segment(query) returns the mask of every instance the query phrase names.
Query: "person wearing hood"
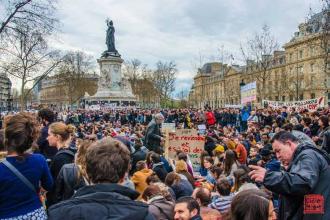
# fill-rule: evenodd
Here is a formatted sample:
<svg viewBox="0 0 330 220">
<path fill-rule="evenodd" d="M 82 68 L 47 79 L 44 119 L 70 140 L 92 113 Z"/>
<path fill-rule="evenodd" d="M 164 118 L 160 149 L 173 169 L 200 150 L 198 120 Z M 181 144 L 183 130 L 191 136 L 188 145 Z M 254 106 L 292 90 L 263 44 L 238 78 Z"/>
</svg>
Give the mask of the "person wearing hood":
<svg viewBox="0 0 330 220">
<path fill-rule="evenodd" d="M 134 201 L 139 195 L 139 193 L 121 185 L 129 168 L 130 154 L 127 148 L 119 141 L 108 137 L 94 143 L 88 148 L 86 156 L 86 171 L 88 179 L 90 185 L 80 188 L 71 199 L 54 205 L 48 209 L 48 219 L 65 219 L 67 220 L 76 219 L 78 215 L 80 219 L 123 219 L 146 220 L 150 220 L 155 218 L 148 212 L 148 205 L 142 202 Z"/>
<path fill-rule="evenodd" d="M 272 146 L 277 157 L 281 162 L 285 169 L 284 171 L 271 171 L 262 167 L 249 165 L 252 170 L 249 174 L 254 181 L 262 183 L 269 190 L 280 195 L 279 219 L 284 220 L 295 220 L 302 219 L 307 220 L 311 219 L 326 220 L 330 219 L 330 194 L 330 187 L 329 183 L 330 175 L 330 159 L 327 153 L 306 142 L 300 143 L 298 138 L 288 131 L 281 131 L 272 138 Z"/>
<path fill-rule="evenodd" d="M 161 189 L 156 185 L 149 185 L 144 191 L 142 195 L 143 200 L 147 202 L 149 206 L 148 211 L 153 215 L 155 219 L 160 220 L 172 220 L 174 216 L 174 203 L 171 201 L 166 200 L 162 194 Z"/>
</svg>

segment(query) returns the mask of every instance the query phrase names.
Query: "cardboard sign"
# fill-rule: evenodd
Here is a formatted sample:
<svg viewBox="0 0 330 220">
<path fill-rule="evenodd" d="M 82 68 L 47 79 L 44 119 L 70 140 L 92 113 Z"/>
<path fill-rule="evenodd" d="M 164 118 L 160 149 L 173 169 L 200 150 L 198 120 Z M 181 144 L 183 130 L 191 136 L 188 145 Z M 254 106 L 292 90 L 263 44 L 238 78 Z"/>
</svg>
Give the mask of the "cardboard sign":
<svg viewBox="0 0 330 220">
<path fill-rule="evenodd" d="M 318 194 L 310 194 L 304 196 L 304 214 L 324 214 L 324 198 L 322 195 Z"/>
<path fill-rule="evenodd" d="M 181 150 L 188 155 L 191 161 L 194 170 L 198 169 L 200 165 L 200 155 L 204 149 L 205 139 L 205 137 L 198 134 L 197 130 L 193 129 L 180 129 L 173 133 L 169 134 L 169 136 L 168 157 L 171 159 L 175 159 L 176 151 L 176 150 L 180 149 Z"/>
</svg>

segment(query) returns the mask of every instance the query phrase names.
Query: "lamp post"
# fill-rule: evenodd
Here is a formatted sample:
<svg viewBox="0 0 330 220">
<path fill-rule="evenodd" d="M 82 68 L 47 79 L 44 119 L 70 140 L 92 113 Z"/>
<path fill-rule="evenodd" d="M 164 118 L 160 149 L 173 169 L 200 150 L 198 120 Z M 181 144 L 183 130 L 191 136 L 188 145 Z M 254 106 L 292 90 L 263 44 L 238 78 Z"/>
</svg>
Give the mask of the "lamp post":
<svg viewBox="0 0 330 220">
<path fill-rule="evenodd" d="M 242 99 L 241 94 L 241 88 L 246 85 L 246 84 L 243 79 L 242 79 L 239 85 L 240 85 L 240 89 L 239 94 L 240 100 L 242 103 L 241 97 Z"/>
</svg>

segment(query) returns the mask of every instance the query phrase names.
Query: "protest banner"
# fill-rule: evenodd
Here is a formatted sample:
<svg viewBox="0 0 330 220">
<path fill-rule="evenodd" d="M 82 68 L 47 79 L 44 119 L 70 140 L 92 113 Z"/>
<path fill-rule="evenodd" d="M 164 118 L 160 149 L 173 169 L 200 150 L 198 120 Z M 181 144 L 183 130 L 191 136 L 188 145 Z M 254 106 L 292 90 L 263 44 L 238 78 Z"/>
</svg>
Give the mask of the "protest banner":
<svg viewBox="0 0 330 220">
<path fill-rule="evenodd" d="M 311 111 L 314 111 L 321 107 L 324 107 L 324 97 L 320 97 L 320 98 L 311 99 L 299 101 L 285 102 L 277 101 L 263 100 L 262 102 L 264 107 L 271 107 L 275 109 L 281 108 L 285 106 L 286 107 L 287 107 L 289 111 L 293 108 L 294 108 L 298 111 L 304 110 L 307 109 Z"/>
<path fill-rule="evenodd" d="M 225 104 L 225 108 L 230 108 L 237 109 L 241 109 L 242 107 L 242 105 L 236 104 L 238 105 L 229 104 Z"/>
<path fill-rule="evenodd" d="M 85 107 L 89 110 L 95 111 L 98 110 L 101 110 L 101 106 L 99 105 L 90 105 Z"/>
<path fill-rule="evenodd" d="M 252 82 L 252 83 L 247 84 L 241 87 L 241 104 L 245 104 L 257 100 L 257 95 L 256 82 Z"/>
<path fill-rule="evenodd" d="M 174 133 L 170 133 L 169 136 L 168 157 L 170 159 L 175 159 L 176 151 L 180 149 L 181 150 L 188 155 L 192 163 L 193 169 L 197 170 L 200 165 L 200 155 L 204 149 L 205 140 L 204 136 L 198 134 L 197 130 L 193 129 L 179 129 Z"/>
</svg>

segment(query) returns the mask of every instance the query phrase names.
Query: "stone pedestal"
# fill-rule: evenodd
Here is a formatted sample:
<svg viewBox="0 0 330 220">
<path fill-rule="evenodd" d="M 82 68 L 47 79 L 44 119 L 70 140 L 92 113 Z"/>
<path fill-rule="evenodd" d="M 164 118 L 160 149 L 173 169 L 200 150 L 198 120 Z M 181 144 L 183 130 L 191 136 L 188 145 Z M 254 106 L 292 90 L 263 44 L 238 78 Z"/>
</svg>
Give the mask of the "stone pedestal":
<svg viewBox="0 0 330 220">
<path fill-rule="evenodd" d="M 127 79 L 122 76 L 121 67 L 124 60 L 119 56 L 108 56 L 106 57 L 102 57 L 99 59 L 97 61 L 100 67 L 100 75 L 98 83 L 98 89 L 95 95 L 91 96 L 90 97 L 87 93 L 84 98 L 87 105 L 104 104 L 108 103 L 113 105 L 114 103 L 118 106 L 129 105 L 131 106 L 136 104 L 136 99 L 132 92 L 130 84 Z"/>
</svg>

